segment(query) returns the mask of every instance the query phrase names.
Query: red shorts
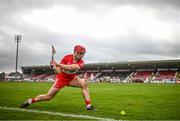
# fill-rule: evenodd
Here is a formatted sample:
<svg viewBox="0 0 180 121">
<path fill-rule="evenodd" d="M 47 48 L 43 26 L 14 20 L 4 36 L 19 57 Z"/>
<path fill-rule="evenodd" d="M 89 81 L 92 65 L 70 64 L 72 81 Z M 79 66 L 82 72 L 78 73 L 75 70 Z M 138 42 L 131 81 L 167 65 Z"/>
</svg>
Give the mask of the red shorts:
<svg viewBox="0 0 180 121">
<path fill-rule="evenodd" d="M 54 88 L 62 88 L 66 86 L 70 83 L 71 80 L 61 78 L 55 77 L 55 81 L 53 85 Z"/>
</svg>

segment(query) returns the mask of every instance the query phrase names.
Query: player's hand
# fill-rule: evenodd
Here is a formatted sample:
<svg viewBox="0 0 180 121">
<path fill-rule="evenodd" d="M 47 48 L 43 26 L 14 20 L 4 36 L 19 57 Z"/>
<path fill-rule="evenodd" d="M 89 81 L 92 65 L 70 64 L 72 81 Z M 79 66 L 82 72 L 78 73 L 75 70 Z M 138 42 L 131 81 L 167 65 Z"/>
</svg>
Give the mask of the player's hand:
<svg viewBox="0 0 180 121">
<path fill-rule="evenodd" d="M 55 66 L 54 69 L 55 73 L 59 74 L 60 72 L 61 74 L 62 70 L 59 66 Z"/>
<path fill-rule="evenodd" d="M 55 68 L 56 66 L 56 62 L 53 60 L 51 60 L 50 63 L 51 68 Z"/>
</svg>

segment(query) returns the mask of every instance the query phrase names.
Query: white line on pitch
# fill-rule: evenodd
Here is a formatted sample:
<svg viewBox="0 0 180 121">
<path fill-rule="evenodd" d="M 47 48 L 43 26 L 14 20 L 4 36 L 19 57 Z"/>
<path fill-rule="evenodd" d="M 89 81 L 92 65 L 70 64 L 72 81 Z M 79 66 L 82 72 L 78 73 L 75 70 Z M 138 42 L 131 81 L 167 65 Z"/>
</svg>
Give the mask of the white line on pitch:
<svg viewBox="0 0 180 121">
<path fill-rule="evenodd" d="M 57 112 L 45 111 L 30 109 L 25 109 L 10 107 L 0 106 L 0 109 L 6 110 L 17 111 L 27 112 L 38 113 L 52 115 L 61 116 L 68 117 L 83 118 L 89 119 L 102 120 L 114 120 L 116 119 L 105 118 L 92 116 L 86 115 L 82 115 L 68 114 Z"/>
</svg>

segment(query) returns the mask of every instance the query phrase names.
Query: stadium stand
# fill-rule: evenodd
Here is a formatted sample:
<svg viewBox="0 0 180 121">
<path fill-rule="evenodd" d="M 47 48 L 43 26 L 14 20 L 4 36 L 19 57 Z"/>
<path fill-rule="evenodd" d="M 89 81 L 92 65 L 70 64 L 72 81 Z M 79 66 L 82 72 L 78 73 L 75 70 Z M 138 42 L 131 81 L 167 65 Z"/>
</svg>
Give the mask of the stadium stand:
<svg viewBox="0 0 180 121">
<path fill-rule="evenodd" d="M 11 73 L 5 76 L 5 80 L 8 81 L 19 81 L 23 80 L 23 74 L 22 74 L 19 72 L 15 73 L 17 72 L 11 72 Z"/>
<path fill-rule="evenodd" d="M 24 76 L 23 77 L 25 81 L 31 81 L 36 82 L 34 81 L 42 82 L 46 81 L 46 82 L 50 81 L 54 81 L 54 77 L 55 75 L 53 70 L 48 66 L 35 66 L 31 67 L 22 67 L 22 71 Z"/>
<path fill-rule="evenodd" d="M 96 82 L 94 83 L 103 82 L 122 83 L 135 82 L 140 83 L 138 82 L 145 83 L 180 83 L 180 60 L 158 60 L 156 61 L 144 61 L 124 62 L 103 63 L 95 63 L 85 64 L 85 66 L 77 73 L 81 78 L 85 78 L 90 82 Z M 24 80 L 27 81 L 54 81 L 54 79 L 55 75 L 53 70 L 48 66 L 25 66 L 21 68 L 24 76 Z"/>
</svg>

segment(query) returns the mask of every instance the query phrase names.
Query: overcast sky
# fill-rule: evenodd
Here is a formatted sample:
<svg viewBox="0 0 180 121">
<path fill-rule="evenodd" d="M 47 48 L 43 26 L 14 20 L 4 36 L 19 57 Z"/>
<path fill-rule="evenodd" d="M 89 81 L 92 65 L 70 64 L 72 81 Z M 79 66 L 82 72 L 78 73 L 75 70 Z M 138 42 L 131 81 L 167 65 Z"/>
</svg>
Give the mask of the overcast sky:
<svg viewBox="0 0 180 121">
<path fill-rule="evenodd" d="M 83 45 L 88 49 L 84 59 L 86 63 L 103 62 L 129 61 L 140 60 L 178 59 L 180 59 L 180 0 L 0 0 L 0 72 L 10 72 L 15 70 L 15 62 L 16 44 L 14 40 L 14 34 L 22 34 L 22 39 L 19 48 L 19 71 L 21 66 L 44 65 L 48 65 L 51 58 L 51 44 L 55 46 L 57 53 L 55 57 L 58 62 L 64 55 L 73 53 L 73 47 L 77 44 Z"/>
</svg>

